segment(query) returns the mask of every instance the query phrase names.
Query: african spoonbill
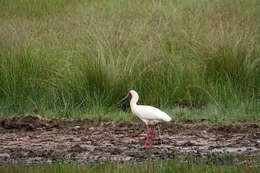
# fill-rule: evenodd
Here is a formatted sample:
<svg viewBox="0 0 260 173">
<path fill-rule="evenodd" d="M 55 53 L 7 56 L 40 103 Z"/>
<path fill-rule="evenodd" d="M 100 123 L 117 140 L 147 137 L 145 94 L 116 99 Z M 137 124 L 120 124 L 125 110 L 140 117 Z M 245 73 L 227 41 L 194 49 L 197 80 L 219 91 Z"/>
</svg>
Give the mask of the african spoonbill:
<svg viewBox="0 0 260 173">
<path fill-rule="evenodd" d="M 167 122 L 171 121 L 171 117 L 164 112 L 154 107 L 146 105 L 137 105 L 137 104 L 139 97 L 138 93 L 136 91 L 132 90 L 130 90 L 127 96 L 126 96 L 121 100 L 117 103 L 119 104 L 126 100 L 128 97 L 132 97 L 130 103 L 131 111 L 145 123 L 147 128 L 147 135 L 146 139 L 145 144 L 142 148 L 141 146 L 142 149 L 152 147 L 152 140 L 154 131 L 152 125 L 156 124 L 163 121 L 167 121 Z M 149 138 L 150 128 L 151 130 L 151 136 L 149 145 L 147 145 L 147 143 Z"/>
</svg>

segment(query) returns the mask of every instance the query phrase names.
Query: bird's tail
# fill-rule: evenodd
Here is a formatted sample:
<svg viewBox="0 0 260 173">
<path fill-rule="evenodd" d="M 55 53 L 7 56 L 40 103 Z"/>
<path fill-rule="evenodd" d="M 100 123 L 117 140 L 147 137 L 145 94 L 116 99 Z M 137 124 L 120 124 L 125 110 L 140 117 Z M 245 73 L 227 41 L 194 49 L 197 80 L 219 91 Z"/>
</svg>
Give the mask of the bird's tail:
<svg viewBox="0 0 260 173">
<path fill-rule="evenodd" d="M 168 116 L 169 117 L 165 117 L 164 120 L 165 121 L 171 121 L 172 119 L 172 118 Z"/>
</svg>

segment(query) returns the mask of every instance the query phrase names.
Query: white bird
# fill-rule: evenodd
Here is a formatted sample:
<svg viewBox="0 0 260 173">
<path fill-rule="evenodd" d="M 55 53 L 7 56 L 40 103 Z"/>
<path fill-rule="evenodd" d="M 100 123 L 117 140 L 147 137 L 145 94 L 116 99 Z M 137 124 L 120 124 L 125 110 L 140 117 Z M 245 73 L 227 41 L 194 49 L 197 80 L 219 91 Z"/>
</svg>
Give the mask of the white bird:
<svg viewBox="0 0 260 173">
<path fill-rule="evenodd" d="M 131 111 L 145 123 L 147 128 L 147 135 L 146 139 L 145 144 L 142 148 L 148 148 L 152 147 L 153 129 L 152 125 L 163 121 L 167 121 L 167 122 L 171 121 L 171 117 L 164 112 L 155 107 L 144 105 L 137 105 L 137 104 L 139 97 L 138 93 L 136 91 L 132 90 L 130 90 L 128 94 L 128 95 L 118 102 L 118 104 L 121 103 L 129 97 L 133 96 L 132 97 L 130 103 Z M 150 127 L 151 129 L 151 136 L 149 145 L 147 145 L 148 139 L 149 139 Z"/>
</svg>

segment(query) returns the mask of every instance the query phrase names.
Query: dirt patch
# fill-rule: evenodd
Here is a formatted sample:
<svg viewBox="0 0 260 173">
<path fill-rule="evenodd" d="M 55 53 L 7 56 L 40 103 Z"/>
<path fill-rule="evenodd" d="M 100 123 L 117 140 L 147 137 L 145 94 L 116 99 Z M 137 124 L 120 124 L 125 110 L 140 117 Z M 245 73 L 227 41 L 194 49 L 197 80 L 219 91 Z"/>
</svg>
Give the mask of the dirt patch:
<svg viewBox="0 0 260 173">
<path fill-rule="evenodd" d="M 143 150 L 138 149 L 144 144 L 146 135 L 146 128 L 142 122 L 116 121 L 104 121 L 85 119 L 72 120 L 44 118 L 38 115 L 30 116 L 21 115 L 4 118 L 0 121 L 0 163 L 43 163 L 55 161 L 57 159 L 70 162 L 98 162 L 110 160 L 119 161 L 142 161 L 154 159 L 169 159 L 175 157 L 176 153 L 182 153 L 193 152 L 205 154 L 216 152 L 250 153 L 254 151 L 256 157 L 260 157 L 259 151 L 260 149 L 260 128 L 257 124 L 245 122 L 240 122 L 230 125 L 207 125 L 186 120 L 178 121 L 173 121 L 169 123 L 162 123 L 160 126 L 160 136 L 157 129 L 153 143 L 154 148 Z"/>
<path fill-rule="evenodd" d="M 61 128 L 71 127 L 74 126 L 79 125 L 86 128 L 87 127 L 92 125 L 96 125 L 94 120 L 87 119 L 75 120 L 67 120 L 62 118 L 56 119 L 58 118 L 52 118 L 50 119 L 41 117 L 40 115 L 31 115 L 27 116 L 23 115 L 19 115 L 17 116 L 12 116 L 5 118 L 0 121 L 1 123 L 2 128 L 6 129 L 10 129 L 23 130 L 31 131 L 44 128 L 45 129 L 49 129 L 56 128 L 60 129 Z"/>
</svg>

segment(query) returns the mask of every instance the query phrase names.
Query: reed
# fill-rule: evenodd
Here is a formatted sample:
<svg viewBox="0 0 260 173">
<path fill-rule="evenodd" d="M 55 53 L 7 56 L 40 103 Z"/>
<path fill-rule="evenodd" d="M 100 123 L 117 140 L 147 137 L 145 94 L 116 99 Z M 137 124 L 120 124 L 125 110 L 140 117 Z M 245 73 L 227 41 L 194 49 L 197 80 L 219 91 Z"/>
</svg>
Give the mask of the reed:
<svg viewBox="0 0 260 173">
<path fill-rule="evenodd" d="M 182 103 L 199 108 L 215 105 L 224 112 L 230 107 L 238 107 L 242 109 L 242 114 L 248 112 L 254 115 L 259 104 L 260 73 L 259 62 L 260 55 L 259 42 L 259 4 L 258 0 L 239 1 L 233 0 L 229 1 L 221 0 L 192 1 L 188 0 L 180 1 L 147 1 L 106 0 L 96 1 L 62 1 L 58 0 L 38 1 L 28 0 L 21 3 L 22 1 L 14 0 L 10 1 L 0 1 L 0 90 L 1 106 L 0 113 L 20 113 L 29 112 L 36 106 L 43 115 L 50 111 L 58 115 L 70 117 L 75 110 L 82 112 L 90 112 L 98 107 L 108 109 L 130 89 L 135 89 L 140 93 L 141 103 L 172 108 L 177 104 Z"/>
</svg>

